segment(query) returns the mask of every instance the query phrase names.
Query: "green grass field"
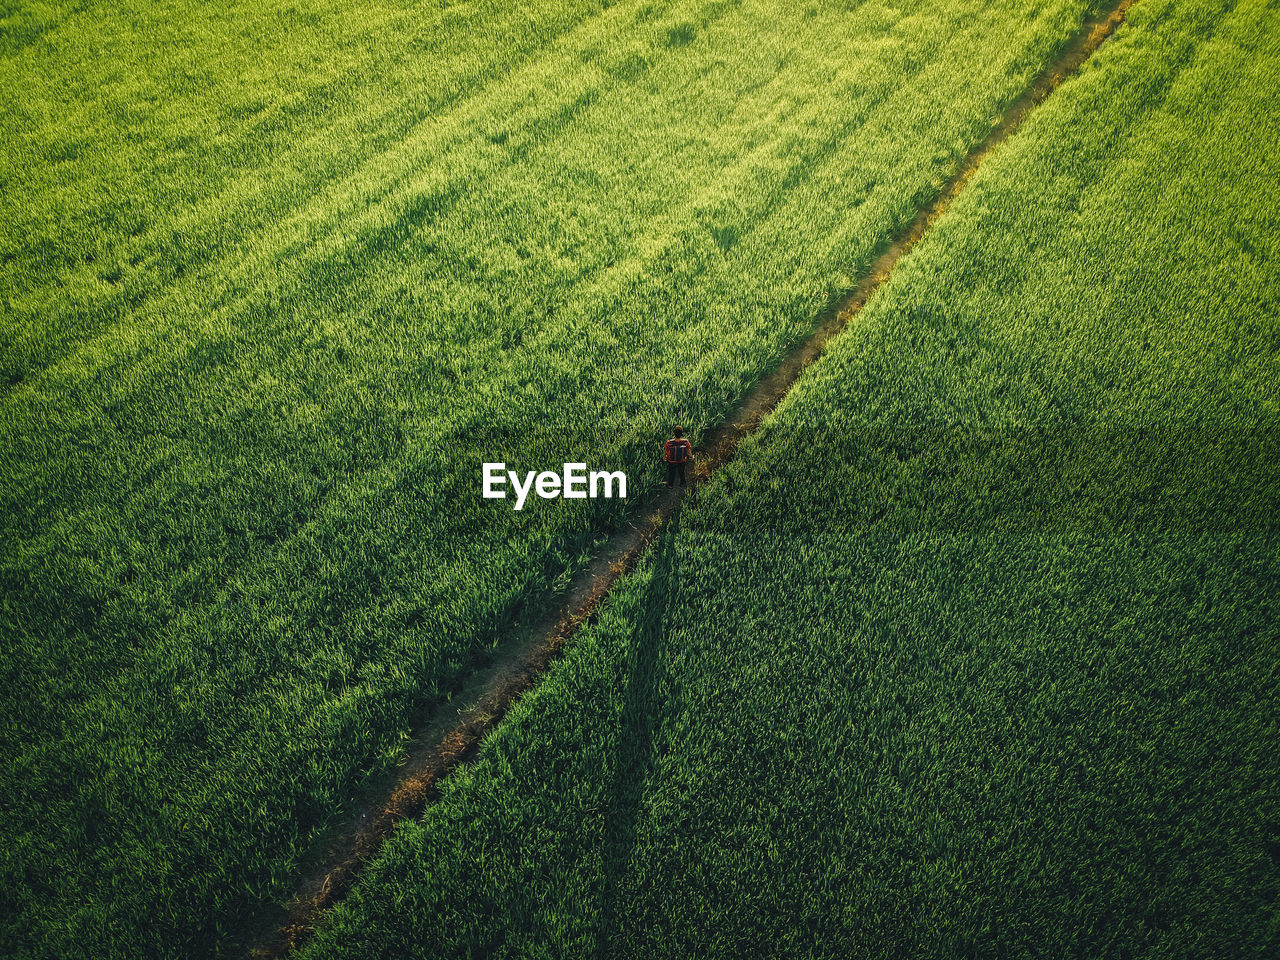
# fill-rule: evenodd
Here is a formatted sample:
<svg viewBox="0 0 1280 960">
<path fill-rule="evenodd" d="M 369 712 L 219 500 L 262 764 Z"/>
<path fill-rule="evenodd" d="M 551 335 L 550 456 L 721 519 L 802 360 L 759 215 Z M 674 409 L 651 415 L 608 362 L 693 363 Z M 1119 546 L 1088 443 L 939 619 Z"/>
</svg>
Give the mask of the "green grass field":
<svg viewBox="0 0 1280 960">
<path fill-rule="evenodd" d="M 410 720 L 529 604 L 539 603 L 625 513 L 619 502 L 595 501 L 515 514 L 476 499 L 478 463 L 497 454 L 521 470 L 574 458 L 629 471 L 639 498 L 654 487 L 654 441 L 675 417 L 697 430 L 718 420 L 856 278 L 885 237 L 908 220 L 1083 18 L 1083 0 L 988 5 L 969 1 L 941 5 L 692 3 L 453 8 L 428 5 L 231 4 L 209 18 L 181 5 L 10 9 L 4 54 L 3 397 L 0 401 L 5 783 L 3 875 L 7 940 L 45 951 L 129 955 L 216 951 L 221 931 L 253 904 L 287 894 L 293 858 L 365 771 L 391 758 Z"/>
<path fill-rule="evenodd" d="M 538 690 L 526 698 L 416 826 L 400 831 L 307 957 L 904 956 L 1271 957 L 1280 941 L 1280 551 L 1280 244 L 1272 217 L 1280 168 L 1280 10 L 1261 0 L 1144 0 L 1120 32 L 1007 143 L 729 466 L 716 475 Z"/>
<path fill-rule="evenodd" d="M 585 3 L 126 2 L 9 4 L 0 9 L 0 749 L 0 954 L 25 957 L 232 956 L 249 920 L 291 893 L 298 858 L 369 772 L 391 765 L 408 728 L 517 623 L 528 622 L 657 487 L 656 450 L 673 420 L 703 434 L 805 337 L 1099 5 L 1095 0 Z M 996 154 L 855 322 L 678 520 L 539 688 L 523 700 L 420 822 L 403 828 L 307 956 L 1038 955 L 1262 957 L 1280 941 L 1277 674 L 1280 669 L 1280 332 L 1274 203 L 1280 178 L 1280 14 L 1264 0 L 1139 0 L 1123 29 Z M 630 474 L 631 501 L 535 502 L 521 512 L 479 498 L 479 464 L 493 459 L 523 471 L 577 460 Z"/>
</svg>

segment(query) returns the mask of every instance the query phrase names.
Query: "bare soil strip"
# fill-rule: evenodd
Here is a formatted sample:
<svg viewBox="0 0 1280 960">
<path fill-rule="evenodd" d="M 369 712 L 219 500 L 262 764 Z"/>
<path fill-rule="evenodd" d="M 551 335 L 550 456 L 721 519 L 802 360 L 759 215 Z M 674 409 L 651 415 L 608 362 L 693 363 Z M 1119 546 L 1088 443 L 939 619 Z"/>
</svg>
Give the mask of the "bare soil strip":
<svg viewBox="0 0 1280 960">
<path fill-rule="evenodd" d="M 366 863 L 375 856 L 400 821 L 417 816 L 437 794 L 440 780 L 476 755 L 484 737 L 551 664 L 583 623 L 593 621 L 596 609 L 617 580 L 634 566 L 678 509 L 687 490 L 695 497 L 697 487 L 734 456 L 738 445 L 782 399 L 806 367 L 818 357 L 829 340 L 847 326 L 897 264 L 958 195 L 988 154 L 1018 128 L 1028 113 L 1083 64 L 1118 27 L 1135 0 L 1122 0 L 1112 9 L 1086 21 L 1065 50 L 1006 111 L 998 125 L 969 154 L 935 200 L 921 209 L 907 229 L 884 248 L 853 293 L 825 313 L 815 331 L 743 399 L 725 424 L 707 434 L 698 448 L 692 486 L 667 489 L 638 521 L 612 537 L 598 556 L 574 578 L 556 613 L 546 617 L 500 647 L 497 660 L 473 672 L 451 700 L 473 705 L 464 710 L 439 707 L 409 743 L 405 760 L 394 772 L 361 790 L 367 797 L 350 818 L 332 830 L 309 856 L 285 921 L 249 951 L 253 958 L 277 958 L 308 941 L 324 914 L 348 892 Z"/>
</svg>

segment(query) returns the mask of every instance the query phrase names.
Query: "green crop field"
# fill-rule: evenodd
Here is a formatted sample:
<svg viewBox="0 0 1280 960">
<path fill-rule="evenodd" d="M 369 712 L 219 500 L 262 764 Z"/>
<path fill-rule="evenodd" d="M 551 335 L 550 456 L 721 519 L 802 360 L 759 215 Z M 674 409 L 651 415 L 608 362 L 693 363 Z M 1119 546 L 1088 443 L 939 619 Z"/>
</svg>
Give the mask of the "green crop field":
<svg viewBox="0 0 1280 960">
<path fill-rule="evenodd" d="M 807 336 L 1102 4 L 1099 0 L 712 2 L 229 0 L 15 3 L 0 10 L 0 956 L 31 957 L 229 957 L 293 890 L 300 860 L 371 773 L 391 767 L 412 724 L 552 602 L 574 573 L 660 490 L 656 449 L 675 420 L 701 437 Z M 417 821 L 401 828 L 306 956 L 1046 955 L 1263 957 L 1280 942 L 1280 313 L 1275 202 L 1280 186 L 1280 17 L 1273 0 L 1138 0 L 1125 26 L 1000 149 L 734 460 L 699 490 L 567 653 Z M 482 501 L 479 465 L 499 459 L 521 472 L 578 460 L 631 477 L 627 500 Z"/>
<path fill-rule="evenodd" d="M 1280 937 L 1280 243 L 1274 220 L 1280 162 L 1280 10 L 1262 0 L 1143 0 L 1118 34 L 1008 141 L 730 465 L 718 473 L 537 690 L 523 700 L 419 823 L 399 832 L 305 957 L 898 957 L 902 956 L 1273 957 Z"/>
<path fill-rule="evenodd" d="M 716 422 L 865 268 L 878 244 L 912 215 L 1085 16 L 1084 0 L 993 5 L 969 0 L 941 5 L 699 3 L 458 7 L 332 3 L 8 7 L 3 60 L 3 397 L 0 402 L 5 776 L 2 814 L 6 938 L 40 952 L 118 954 L 214 951 L 231 918 L 289 892 L 293 859 L 363 772 L 391 758 L 411 718 L 622 519 L 622 503 L 598 500 L 517 514 L 476 498 L 478 463 L 497 454 L 522 470 L 572 458 L 629 471 L 639 498 L 654 486 L 653 437 L 678 416 L 696 430 Z"/>
</svg>

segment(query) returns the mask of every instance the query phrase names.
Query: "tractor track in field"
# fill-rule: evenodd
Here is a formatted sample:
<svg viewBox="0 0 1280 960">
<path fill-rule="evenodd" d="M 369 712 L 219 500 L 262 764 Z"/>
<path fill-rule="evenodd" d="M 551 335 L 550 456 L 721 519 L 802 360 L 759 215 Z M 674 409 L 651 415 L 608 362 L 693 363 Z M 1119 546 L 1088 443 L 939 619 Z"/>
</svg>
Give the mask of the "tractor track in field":
<svg viewBox="0 0 1280 960">
<path fill-rule="evenodd" d="M 556 659 L 581 625 L 595 621 L 596 609 L 618 579 L 635 565 L 678 509 L 687 490 L 696 497 L 697 486 L 733 457 L 740 442 L 754 431 L 834 336 L 844 329 L 907 253 L 968 183 L 987 155 L 1019 127 L 1027 115 L 1069 76 L 1076 72 L 1118 27 L 1135 0 L 1124 0 L 1084 22 L 1062 52 L 1005 111 L 1000 121 L 967 156 L 934 200 L 923 207 L 905 230 L 885 246 L 854 291 L 825 312 L 814 332 L 740 402 L 726 422 L 705 436 L 697 449 L 692 486 L 665 490 L 640 518 L 611 537 L 603 550 L 573 579 L 556 612 L 529 626 L 499 650 L 496 660 L 470 673 L 446 704 L 438 706 L 409 742 L 403 764 L 362 788 L 363 801 L 305 857 L 296 892 L 284 918 L 250 936 L 249 956 L 258 960 L 281 957 L 309 940 L 326 911 L 340 901 L 401 820 L 417 816 L 437 794 L 440 780 L 478 754 L 483 738 Z M 466 709 L 450 709 L 450 704 L 471 704 Z"/>
</svg>

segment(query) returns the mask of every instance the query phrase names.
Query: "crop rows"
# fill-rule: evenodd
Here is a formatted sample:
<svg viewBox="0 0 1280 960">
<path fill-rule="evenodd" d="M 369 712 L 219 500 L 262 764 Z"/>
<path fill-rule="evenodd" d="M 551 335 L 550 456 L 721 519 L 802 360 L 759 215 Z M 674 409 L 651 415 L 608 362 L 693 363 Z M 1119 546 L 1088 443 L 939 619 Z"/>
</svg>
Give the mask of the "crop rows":
<svg viewBox="0 0 1280 960">
<path fill-rule="evenodd" d="M 654 487 L 656 447 L 673 419 L 698 432 L 714 422 L 807 331 L 1080 24 L 1087 0 L 942 4 L 702 2 L 435 6 L 309 1 L 223 5 L 20 6 L 7 14 L 0 64 L 4 79 L 0 350 L 0 633 L 3 941 L 36 955 L 197 955 L 228 950 L 227 930 L 250 907 L 285 895 L 294 859 L 362 775 L 390 762 L 411 717 L 441 700 L 451 680 L 563 580 L 625 513 L 618 501 L 565 502 L 517 513 L 478 499 L 478 463 L 502 459 L 521 472 L 576 460 L 628 472 L 639 498 Z"/>
</svg>

